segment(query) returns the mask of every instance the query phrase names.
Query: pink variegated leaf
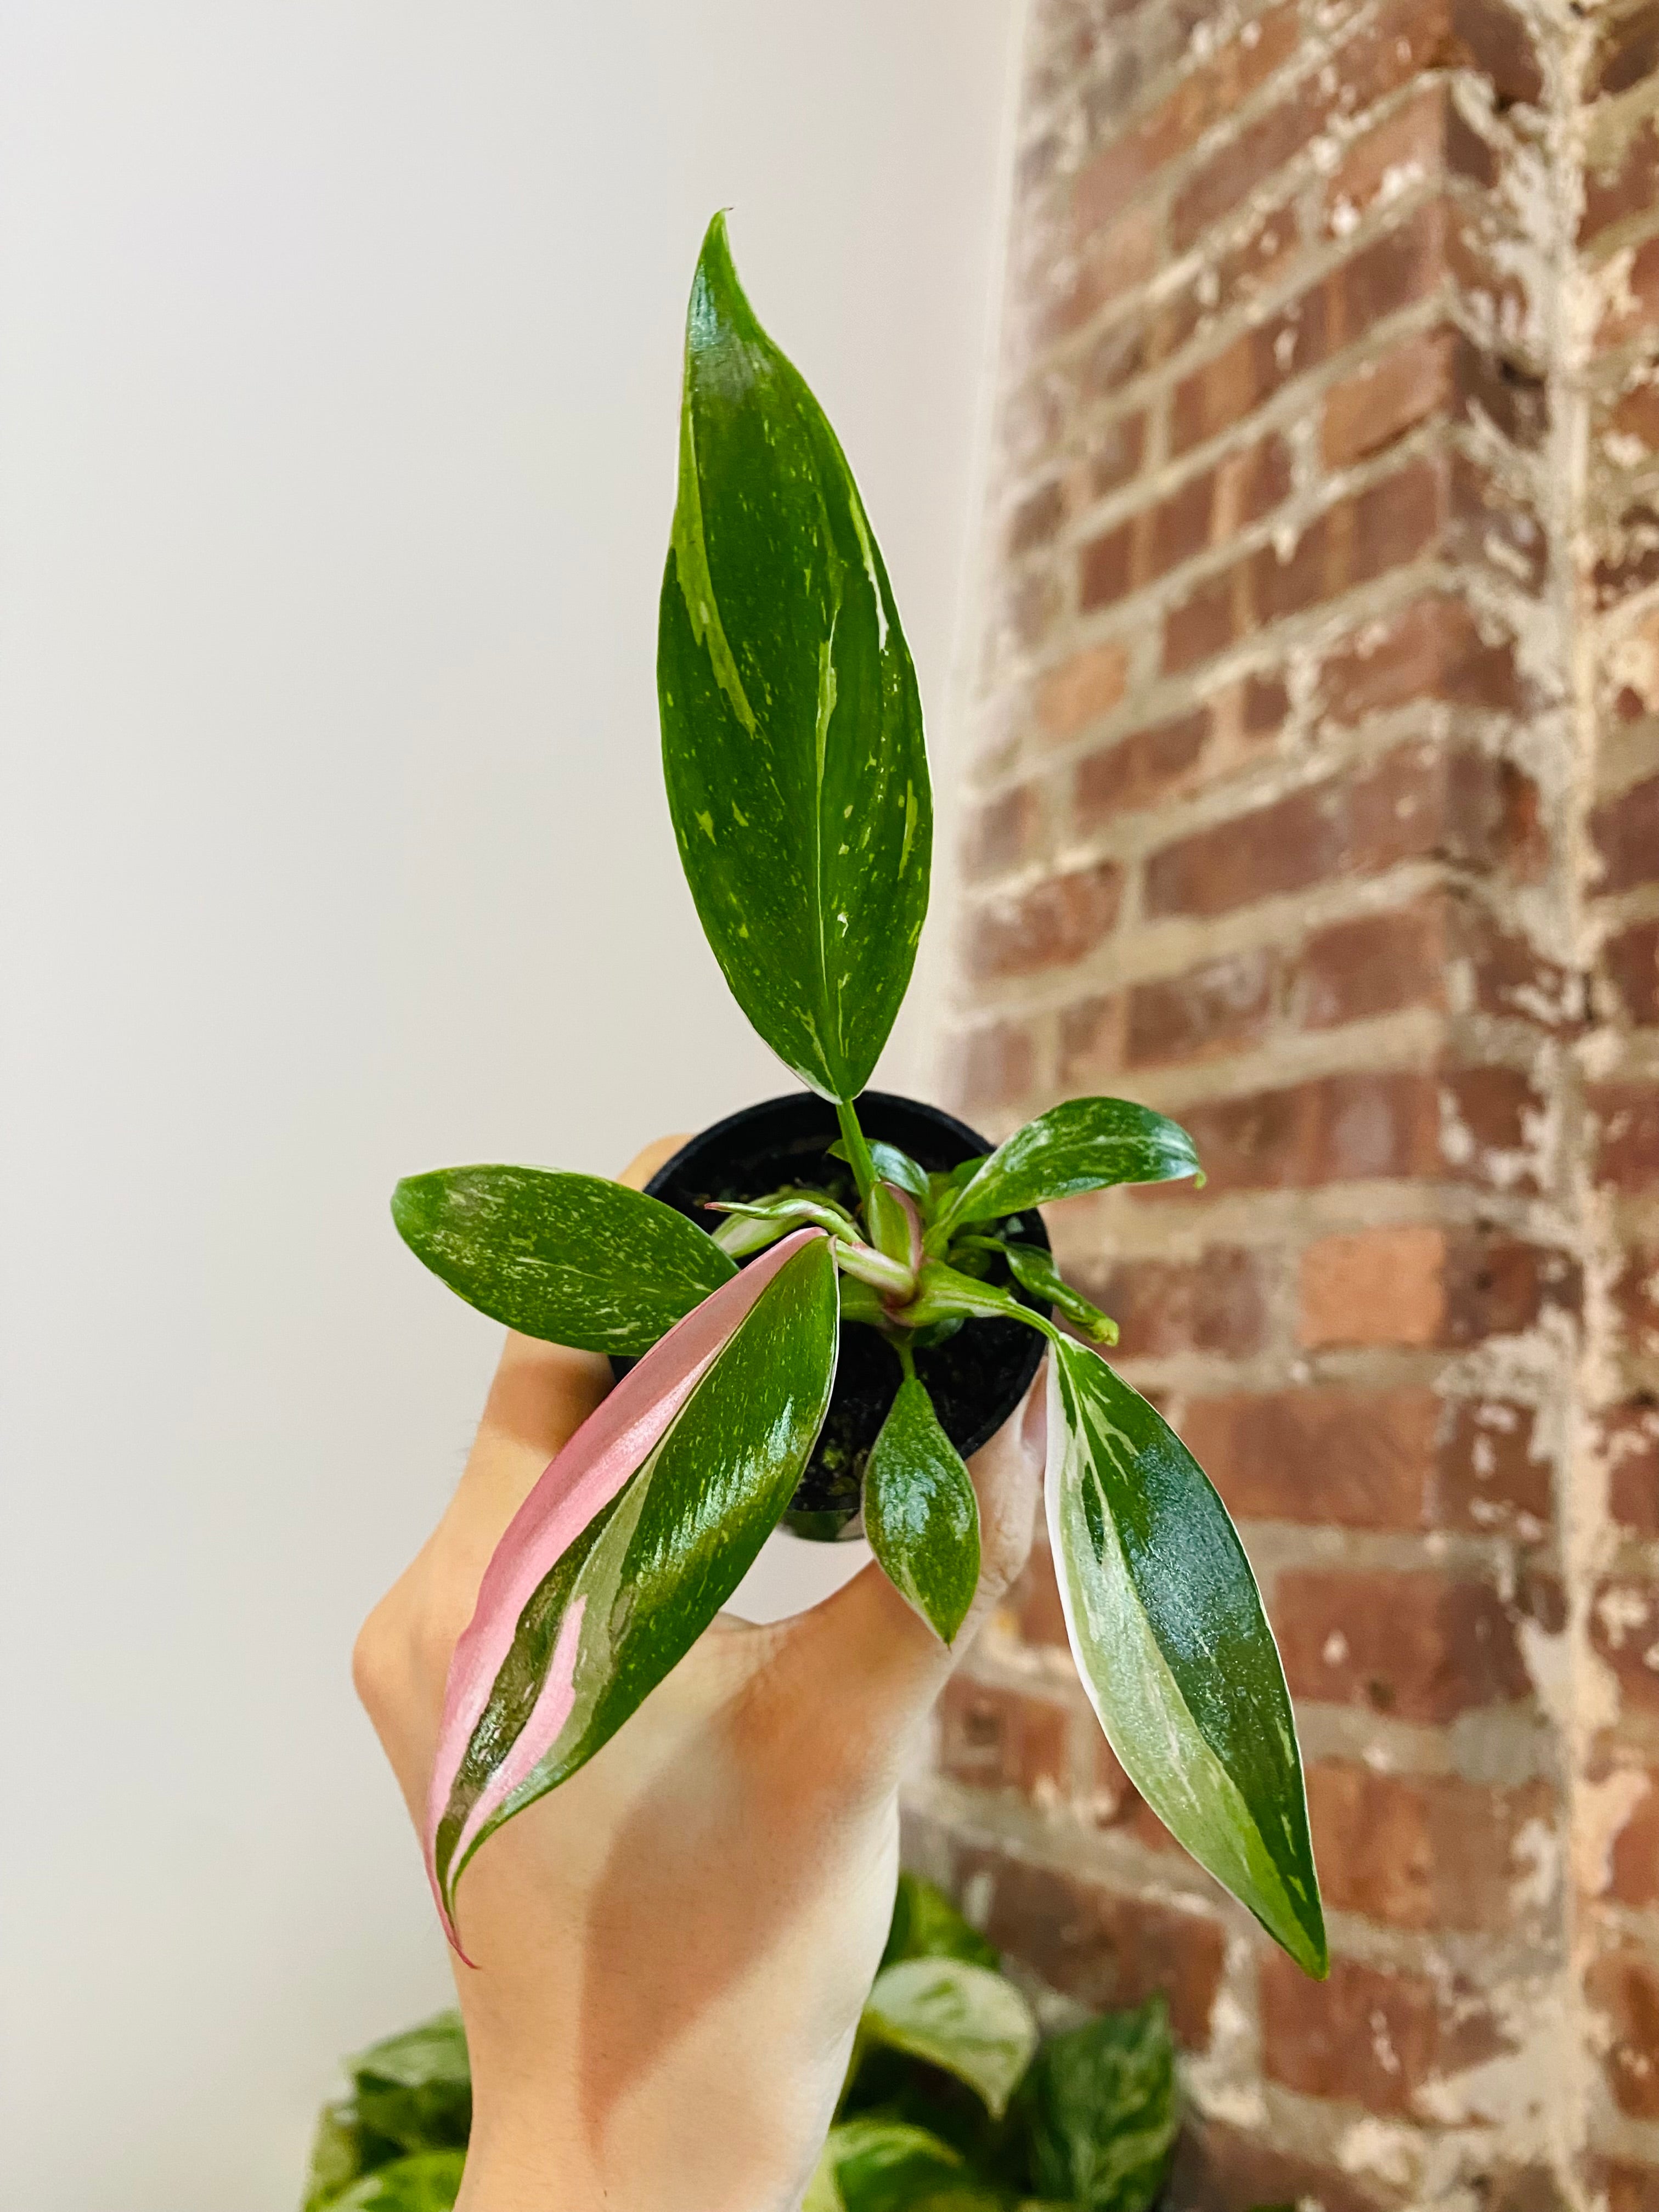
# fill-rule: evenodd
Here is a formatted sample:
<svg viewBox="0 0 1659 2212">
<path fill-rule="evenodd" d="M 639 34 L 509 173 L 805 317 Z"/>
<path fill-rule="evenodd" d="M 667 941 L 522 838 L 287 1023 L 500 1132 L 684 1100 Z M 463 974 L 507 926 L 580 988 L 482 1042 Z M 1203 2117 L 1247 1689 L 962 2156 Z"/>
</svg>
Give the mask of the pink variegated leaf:
<svg viewBox="0 0 1659 2212">
<path fill-rule="evenodd" d="M 508 1527 L 484 1575 L 475 1613 L 453 1657 L 428 1807 L 427 1866 L 447 1933 L 459 1949 L 453 1918 L 456 1883 L 473 1853 L 506 1820 L 567 1778 L 602 1746 L 686 1651 L 736 1588 L 793 1495 L 828 1407 L 839 1340 L 836 1274 L 828 1237 L 809 1227 L 771 1249 L 692 1310 L 624 1378 L 555 1458 Z"/>
</svg>

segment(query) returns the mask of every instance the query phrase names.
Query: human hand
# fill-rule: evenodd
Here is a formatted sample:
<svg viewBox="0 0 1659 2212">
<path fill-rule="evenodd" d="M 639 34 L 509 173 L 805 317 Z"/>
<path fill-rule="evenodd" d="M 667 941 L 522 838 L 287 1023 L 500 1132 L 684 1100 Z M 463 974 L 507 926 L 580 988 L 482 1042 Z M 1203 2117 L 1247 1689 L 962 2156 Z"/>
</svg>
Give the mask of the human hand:
<svg viewBox="0 0 1659 2212">
<path fill-rule="evenodd" d="M 873 1564 L 810 1613 L 760 1627 L 723 1615 L 587 1765 L 499 1832 L 469 1870 L 459 1902 L 463 1938 L 477 1970 L 453 1960 L 473 2066 L 474 2126 L 459 2211 L 785 2212 L 798 2203 L 826 2131 L 887 1929 L 897 1869 L 897 1785 L 913 1740 L 955 1661 Z M 545 1466 L 610 1388 L 605 1360 L 509 1334 L 461 1483 L 432 1538 L 363 1626 L 353 1662 L 357 1686 L 420 1830 L 450 1657 L 496 1542 Z M 981 1580 L 956 1654 L 1021 1569 L 1029 1547 L 1042 1453 L 1041 1380 L 1018 1414 L 970 1463 L 981 1515 Z M 684 1139 L 665 1138 L 641 1154 L 622 1179 L 639 1188 Z"/>
</svg>

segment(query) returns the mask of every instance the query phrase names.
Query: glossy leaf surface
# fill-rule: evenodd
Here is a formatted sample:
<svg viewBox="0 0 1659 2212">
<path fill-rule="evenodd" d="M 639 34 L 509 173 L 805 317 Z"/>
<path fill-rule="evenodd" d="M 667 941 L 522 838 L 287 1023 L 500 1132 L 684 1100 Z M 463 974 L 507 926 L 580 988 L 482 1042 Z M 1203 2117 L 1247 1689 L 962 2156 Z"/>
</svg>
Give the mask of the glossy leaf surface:
<svg viewBox="0 0 1659 2212">
<path fill-rule="evenodd" d="M 1158 2200 L 1179 2130 L 1174 2053 L 1164 2001 L 1156 1996 L 1134 2011 L 1111 2014 L 1045 2040 L 1018 2092 L 1018 2117 L 1028 2130 L 1032 2179 L 1042 2196 L 1070 2202 L 1087 2212 L 1150 2212 Z"/>
<path fill-rule="evenodd" d="M 902 1382 L 866 1463 L 864 1489 L 865 1530 L 876 1556 L 895 1586 L 948 1645 L 954 1638 L 975 1597 L 980 1567 L 980 1536 L 977 1500 L 967 1468 L 942 1428 L 925 1386 L 912 1374 Z"/>
<path fill-rule="evenodd" d="M 698 1303 L 734 1276 L 735 1264 L 698 1228 L 670 1206 L 607 1179 L 524 1167 L 481 1165 L 437 1171 L 403 1180 L 392 1195 L 393 1223 L 417 1257 L 463 1298 L 496 1320 L 532 1337 L 605 1354 L 640 1357 Z"/>
<path fill-rule="evenodd" d="M 931 1200 L 931 1177 L 911 1157 L 896 1146 L 879 1139 L 870 1139 L 867 1148 L 875 1175 L 926 1206 Z M 844 1140 L 837 1139 L 827 1148 L 830 1156 L 846 1161 L 850 1158 Z"/>
<path fill-rule="evenodd" d="M 1055 1266 L 1050 1253 L 1040 1247 L 1009 1243 L 1003 1246 L 1011 1270 L 1022 1288 L 1045 1300 L 1094 1342 L 1110 1346 L 1118 1340 L 1118 1324 L 1066 1282 Z"/>
<path fill-rule="evenodd" d="M 941 2193 L 972 2184 L 961 2156 L 950 2146 L 921 2128 L 872 2114 L 846 2121 L 831 2129 L 815 2180 L 818 2198 L 809 2192 L 803 2212 L 820 2203 L 851 2212 L 913 2212 L 913 2208 L 936 2204 Z"/>
<path fill-rule="evenodd" d="M 805 1229 L 765 1253 L 686 1318 L 629 1372 L 556 1456 L 510 1525 L 485 1573 L 474 1619 L 460 1639 L 450 1670 L 428 1814 L 428 1873 L 452 1941 L 454 1887 L 469 1858 L 499 1826 L 573 1773 L 609 1739 L 686 1651 L 735 1589 L 788 1503 L 821 1425 L 832 1385 L 838 1339 L 836 1277 L 829 1238 Z"/>
<path fill-rule="evenodd" d="M 348 2062 L 362 2127 L 409 2151 L 465 2146 L 471 2125 L 471 2098 L 469 2055 L 460 2014 L 452 2008 L 411 2029 L 381 2041 Z"/>
<path fill-rule="evenodd" d="M 1038 2038 L 1036 2020 L 1024 1995 L 998 1973 L 957 1958 L 924 1958 L 901 1961 L 878 1972 L 860 2023 L 862 2036 L 944 2069 L 970 2085 L 994 2118 L 1000 2116 L 1034 2053 Z"/>
<path fill-rule="evenodd" d="M 957 1957 L 995 1972 L 1000 1966 L 1000 1954 L 987 1938 L 971 1925 L 941 1889 L 915 1873 L 905 1869 L 899 1875 L 883 1967 L 904 1959 L 927 1957 Z"/>
<path fill-rule="evenodd" d="M 343 2194 L 329 2201 L 328 2212 L 453 2212 L 461 2182 L 465 2162 L 465 2152 L 455 2149 L 417 2154 L 379 2167 L 361 2178 Z"/>
<path fill-rule="evenodd" d="M 680 854 L 704 931 L 738 1001 L 762 1037 L 811 1089 L 848 1101 L 866 1086 L 905 993 L 927 906 L 932 835 L 931 799 L 916 682 L 884 570 L 844 454 L 805 383 L 763 331 L 740 288 L 720 215 L 704 239 L 687 319 L 678 502 L 659 608 L 658 676 L 665 783 Z"/>
<path fill-rule="evenodd" d="M 1194 1460 L 1155 1410 L 1090 1350 L 1064 1339 L 1050 1351 L 1046 1498 L 1050 1538 L 1073 1650 L 1095 1710 L 1127 1776 L 1177 1840 L 1251 1911 L 1308 1972 L 1323 1976 L 1326 1942 L 1291 1708 L 1276 1648 L 1243 1548 L 1223 1504 Z"/>
<path fill-rule="evenodd" d="M 1091 1097 L 1066 1101 L 1024 1126 L 988 1158 L 940 1210 L 938 1224 L 958 1228 L 1111 1185 L 1179 1178 L 1197 1173 L 1200 1166 L 1191 1139 L 1177 1124 L 1143 1106 L 1119 1099 Z"/>
</svg>

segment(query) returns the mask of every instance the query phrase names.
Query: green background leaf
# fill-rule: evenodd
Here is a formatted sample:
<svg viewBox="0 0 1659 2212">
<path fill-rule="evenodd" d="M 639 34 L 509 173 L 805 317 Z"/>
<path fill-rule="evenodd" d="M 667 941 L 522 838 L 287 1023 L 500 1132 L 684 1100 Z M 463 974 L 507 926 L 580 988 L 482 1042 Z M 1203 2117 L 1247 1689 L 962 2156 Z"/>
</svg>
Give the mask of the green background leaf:
<svg viewBox="0 0 1659 2212">
<path fill-rule="evenodd" d="M 1182 1845 L 1252 1911 L 1297 1962 L 1316 1976 L 1327 1971 L 1326 1942 L 1291 1707 L 1276 1647 L 1243 1547 L 1220 1499 L 1190 1454 L 1155 1410 L 1091 1352 L 1063 1339 L 1051 1351 L 1050 1428 L 1049 1527 L 1074 1652 L 1096 1711 L 1129 1778 Z"/>
<path fill-rule="evenodd" d="M 1175 1121 L 1130 1101 L 1095 1097 L 1070 1100 L 1025 1124 L 994 1152 L 941 1212 L 940 1222 L 956 1228 L 1122 1182 L 1154 1182 L 1194 1175 L 1200 1166 L 1191 1139 Z"/>
<path fill-rule="evenodd" d="M 894 1584 L 947 1644 L 953 1640 L 974 1599 L 981 1565 L 978 1504 L 966 1466 L 942 1428 L 925 1386 L 912 1374 L 902 1380 L 866 1462 L 864 1489 L 865 1530 L 878 1559 Z"/>
<path fill-rule="evenodd" d="M 966 2182 L 962 2160 L 951 2148 L 921 2128 L 871 2115 L 842 2123 L 831 2130 L 818 2170 L 831 2176 L 847 2212 L 911 2212 L 912 2208 L 933 2201 L 933 2192 Z"/>
<path fill-rule="evenodd" d="M 906 1869 L 899 1875 L 887 1944 L 883 1955 L 883 1967 L 903 1959 L 920 1957 L 957 1957 L 995 1972 L 1000 1966 L 1000 1954 L 987 1938 L 970 1924 L 941 1889 L 921 1876 Z"/>
<path fill-rule="evenodd" d="M 658 672 L 665 778 L 680 855 L 705 933 L 738 1002 L 762 1036 L 806 1085 L 829 1097 L 849 1100 L 866 1086 L 907 988 L 927 908 L 932 833 L 931 799 L 916 682 L 884 569 L 844 454 L 804 380 L 764 332 L 740 289 L 721 215 L 704 239 L 687 319 L 678 497 L 660 602 Z"/>
<path fill-rule="evenodd" d="M 1045 2041 L 1018 2092 L 1018 2116 L 1028 2129 L 1032 2182 L 1042 2196 L 1073 2202 L 1085 2212 L 1148 2212 L 1158 2201 L 1179 2129 L 1174 2050 L 1164 1999 L 1154 1996 L 1136 2011 L 1109 2014 Z"/>
<path fill-rule="evenodd" d="M 994 2117 L 1000 2117 L 1036 2045 L 1037 2028 L 1030 2007 L 1020 1991 L 999 1974 L 958 1958 L 927 1958 L 905 1960 L 883 1969 L 877 1978 L 861 2018 L 861 2036 L 939 2066 L 972 2086 Z"/>
<path fill-rule="evenodd" d="M 468 2139 L 471 2112 L 470 2063 L 459 2012 L 450 2008 L 413 2028 L 380 2042 L 348 2062 L 359 2120 L 365 2130 L 408 2151 L 464 2147 Z"/>
<path fill-rule="evenodd" d="M 517 1166 L 479 1165 L 435 1171 L 402 1181 L 392 1195 L 392 1214 L 400 1235 L 425 1265 L 467 1302 L 507 1325 L 534 1338 L 619 1357 L 640 1357 L 691 1309 L 735 1274 L 735 1265 L 703 1231 L 670 1206 L 604 1178 Z"/>
<path fill-rule="evenodd" d="M 423 2153 L 386 2165 L 362 2177 L 342 2195 L 331 2200 L 327 2212 L 452 2212 L 461 2182 L 465 2154 L 461 2149 Z"/>
</svg>

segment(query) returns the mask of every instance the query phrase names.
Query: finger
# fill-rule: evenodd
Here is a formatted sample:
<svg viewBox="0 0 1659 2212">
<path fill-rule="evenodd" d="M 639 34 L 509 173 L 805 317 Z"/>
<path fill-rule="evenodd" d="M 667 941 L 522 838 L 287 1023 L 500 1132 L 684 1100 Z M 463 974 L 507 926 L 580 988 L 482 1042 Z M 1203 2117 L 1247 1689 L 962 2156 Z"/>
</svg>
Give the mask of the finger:
<svg viewBox="0 0 1659 2212">
<path fill-rule="evenodd" d="M 834 1705 L 836 1711 L 864 1733 L 872 1748 L 900 1747 L 911 1722 L 927 1710 L 985 1619 L 1023 1569 L 1030 1547 L 1043 1459 L 1046 1396 L 1045 1372 L 1041 1370 L 1020 1406 L 997 1435 L 968 1462 L 980 1505 L 981 1567 L 975 1603 L 951 1646 L 947 1647 L 873 1562 L 831 1597 L 788 1626 L 771 1678 L 784 1694 Z"/>
</svg>

